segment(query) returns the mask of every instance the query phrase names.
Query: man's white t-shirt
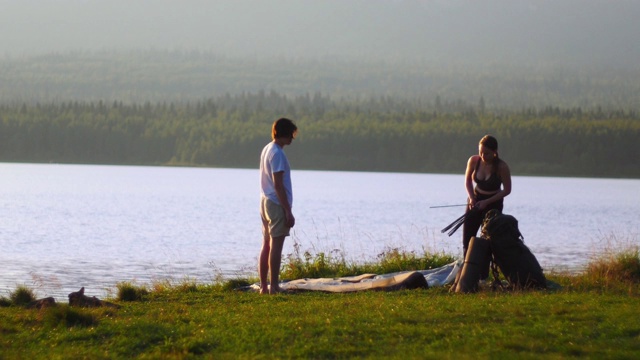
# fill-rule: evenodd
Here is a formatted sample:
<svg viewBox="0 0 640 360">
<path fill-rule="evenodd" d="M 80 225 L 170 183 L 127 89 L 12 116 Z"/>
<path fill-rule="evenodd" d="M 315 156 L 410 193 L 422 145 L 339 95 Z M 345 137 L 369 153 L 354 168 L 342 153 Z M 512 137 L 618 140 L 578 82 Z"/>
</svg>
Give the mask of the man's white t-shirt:
<svg viewBox="0 0 640 360">
<path fill-rule="evenodd" d="M 291 207 L 293 201 L 291 175 L 290 174 L 290 166 L 287 158 L 282 148 L 274 142 L 270 142 L 263 149 L 261 154 L 260 169 L 261 195 L 280 205 L 275 189 L 275 186 L 273 180 L 273 174 L 279 172 L 284 172 L 283 177 L 283 182 L 289 204 Z"/>
</svg>

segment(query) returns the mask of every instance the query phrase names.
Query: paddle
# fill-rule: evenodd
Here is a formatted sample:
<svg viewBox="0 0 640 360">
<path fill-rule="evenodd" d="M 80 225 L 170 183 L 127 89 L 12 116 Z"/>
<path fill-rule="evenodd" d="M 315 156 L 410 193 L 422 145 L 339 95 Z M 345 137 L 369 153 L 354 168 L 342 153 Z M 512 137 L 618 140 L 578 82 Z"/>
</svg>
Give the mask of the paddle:
<svg viewBox="0 0 640 360">
<path fill-rule="evenodd" d="M 438 208 L 455 207 L 465 206 L 468 204 L 456 204 L 454 205 L 446 205 L 432 206 L 428 208 Z"/>
</svg>

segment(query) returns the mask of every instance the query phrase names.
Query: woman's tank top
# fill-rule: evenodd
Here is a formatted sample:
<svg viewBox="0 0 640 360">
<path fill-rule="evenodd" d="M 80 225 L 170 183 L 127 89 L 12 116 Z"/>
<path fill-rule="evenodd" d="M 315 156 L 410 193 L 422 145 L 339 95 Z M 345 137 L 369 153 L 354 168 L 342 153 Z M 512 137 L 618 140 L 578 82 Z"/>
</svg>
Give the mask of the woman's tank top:
<svg viewBox="0 0 640 360">
<path fill-rule="evenodd" d="M 477 172 L 481 161 L 480 159 L 476 162 L 476 166 L 474 172 L 474 180 L 476 183 L 478 188 L 483 191 L 488 192 L 492 192 L 499 191 L 501 187 L 502 182 L 500 178 L 497 173 L 497 169 L 495 169 L 492 172 L 490 177 L 486 180 L 478 179 Z M 497 168 L 498 163 L 493 166 Z"/>
</svg>

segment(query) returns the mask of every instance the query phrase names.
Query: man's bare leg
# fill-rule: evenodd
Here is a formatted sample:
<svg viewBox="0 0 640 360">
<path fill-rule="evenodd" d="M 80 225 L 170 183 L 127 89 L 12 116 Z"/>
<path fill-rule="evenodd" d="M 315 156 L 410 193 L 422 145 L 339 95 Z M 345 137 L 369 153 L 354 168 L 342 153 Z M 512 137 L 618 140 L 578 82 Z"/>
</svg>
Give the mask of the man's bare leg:
<svg viewBox="0 0 640 360">
<path fill-rule="evenodd" d="M 268 224 L 264 219 L 263 222 L 263 242 L 260 254 L 259 261 L 259 266 L 260 290 L 261 294 L 269 294 L 269 288 L 267 278 L 269 267 L 270 254 L 271 250 L 270 242 L 271 240 L 269 235 Z"/>
<path fill-rule="evenodd" d="M 281 263 L 282 252 L 285 236 L 281 236 L 279 237 L 275 237 L 271 239 L 271 250 L 269 256 L 269 262 L 270 280 L 271 286 L 269 292 L 271 294 L 275 294 L 281 291 L 279 284 L 279 275 Z"/>
</svg>

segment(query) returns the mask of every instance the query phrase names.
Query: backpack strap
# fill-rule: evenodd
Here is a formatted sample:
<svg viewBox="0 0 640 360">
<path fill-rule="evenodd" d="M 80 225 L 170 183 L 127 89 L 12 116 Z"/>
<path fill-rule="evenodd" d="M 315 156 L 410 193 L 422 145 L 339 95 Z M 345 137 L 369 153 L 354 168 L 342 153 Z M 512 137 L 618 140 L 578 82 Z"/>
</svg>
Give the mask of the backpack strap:
<svg viewBox="0 0 640 360">
<path fill-rule="evenodd" d="M 496 263 L 493 258 L 493 254 L 492 253 L 491 268 L 492 273 L 494 279 L 491 285 L 492 290 L 495 291 L 499 289 L 501 290 L 505 290 L 505 288 L 500 280 L 499 270 Z"/>
</svg>

